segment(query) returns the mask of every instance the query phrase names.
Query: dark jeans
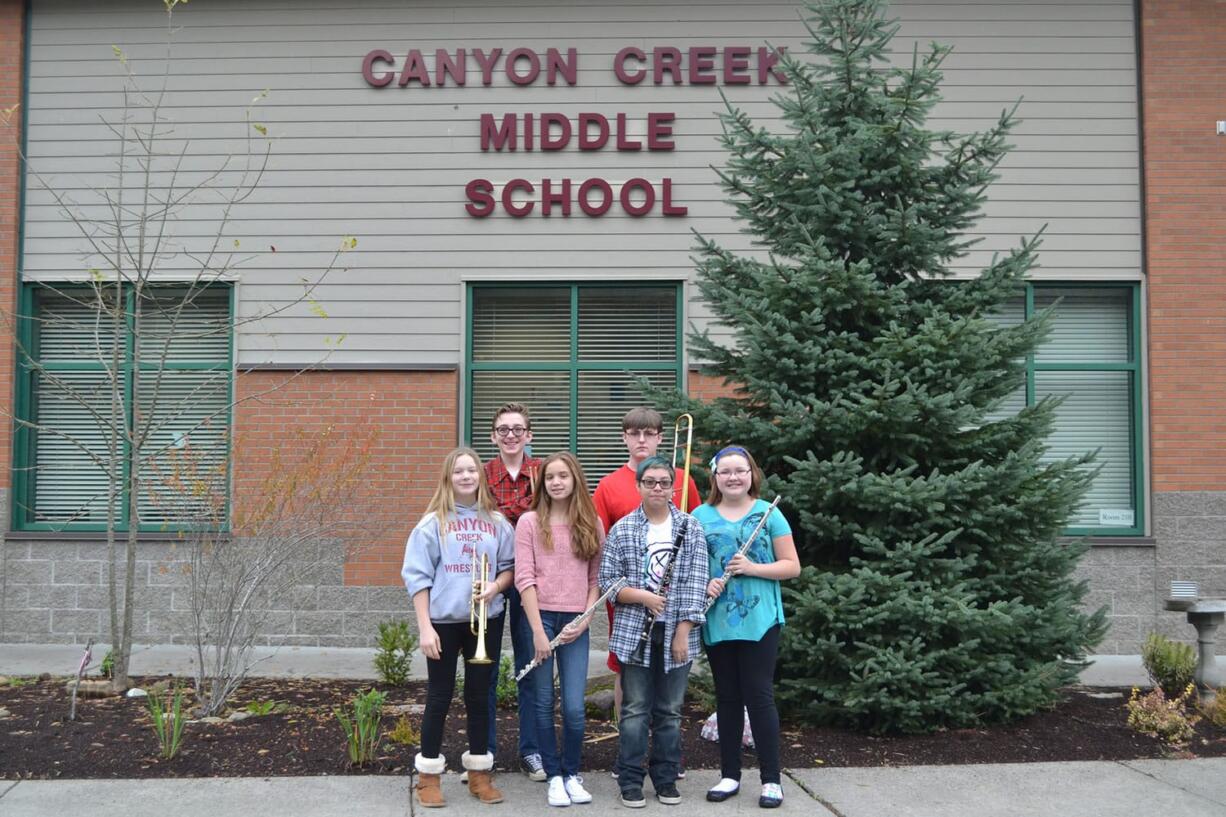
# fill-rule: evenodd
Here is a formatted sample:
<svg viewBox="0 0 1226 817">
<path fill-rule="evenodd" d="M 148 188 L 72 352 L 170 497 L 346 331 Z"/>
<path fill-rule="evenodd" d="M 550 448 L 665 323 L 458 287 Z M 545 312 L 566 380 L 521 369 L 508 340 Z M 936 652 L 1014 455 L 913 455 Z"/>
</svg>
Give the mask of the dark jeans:
<svg viewBox="0 0 1226 817">
<path fill-rule="evenodd" d="M 514 674 L 518 674 L 522 667 L 531 662 L 534 652 L 531 627 L 523 610 L 519 591 L 513 587 L 504 596 L 511 634 Z M 517 686 L 517 698 L 519 725 L 519 757 L 538 754 L 535 711 L 536 689 L 535 677 L 540 673 L 539 669 L 528 674 Z M 497 670 L 490 687 L 488 710 L 489 726 L 488 730 L 490 751 L 496 751 L 495 725 L 496 721 L 496 688 Z"/>
<path fill-rule="evenodd" d="M 421 752 L 424 758 L 436 758 L 440 754 L 444 725 L 454 692 L 457 657 L 462 653 L 466 660 L 475 653 L 477 638 L 471 632 L 469 623 L 434 623 L 440 642 L 440 659 L 427 659 L 428 687 L 421 729 Z M 477 665 L 464 661 L 464 696 L 467 734 L 470 755 L 484 755 L 491 749 L 487 741 L 489 726 L 486 702 L 491 685 L 491 679 L 498 666 L 504 616 L 487 620 L 485 647 L 492 663 Z"/>
<path fill-rule="evenodd" d="M 744 710 L 747 709 L 763 784 L 780 782 L 779 718 L 773 695 L 773 679 L 781 627 L 775 624 L 758 642 L 737 640 L 719 642 L 706 648 L 710 667 L 715 686 L 722 777 L 741 780 L 741 746 L 744 722 Z"/>
<path fill-rule="evenodd" d="M 590 634 L 586 629 L 583 634 L 568 644 L 558 645 L 553 655 L 530 673 L 528 677 L 535 675 L 537 740 L 544 768 L 549 777 L 578 775 L 585 728 L 585 693 L 588 665 Z M 545 635 L 551 640 L 575 617 L 575 613 L 540 611 Z M 553 719 L 554 709 L 553 671 L 555 662 L 558 668 L 559 684 L 561 696 L 562 734 L 562 749 L 560 758 Z"/>
<path fill-rule="evenodd" d="M 657 791 L 663 786 L 675 783 L 681 755 L 680 713 L 689 673 L 689 664 L 666 673 L 664 669 L 664 645 L 653 645 L 650 654 L 650 667 L 623 664 L 621 673 L 623 698 L 619 727 L 618 781 L 622 790 L 641 787 L 644 779 L 643 761 L 647 754 L 650 728 L 651 747 L 648 762 L 648 772 Z"/>
</svg>

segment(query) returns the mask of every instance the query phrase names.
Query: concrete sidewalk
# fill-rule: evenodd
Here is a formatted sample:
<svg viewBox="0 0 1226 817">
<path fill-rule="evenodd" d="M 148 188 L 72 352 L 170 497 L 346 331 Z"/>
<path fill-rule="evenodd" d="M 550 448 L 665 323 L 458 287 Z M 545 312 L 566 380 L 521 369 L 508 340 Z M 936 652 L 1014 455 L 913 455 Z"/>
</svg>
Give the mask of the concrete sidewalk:
<svg viewBox="0 0 1226 817">
<path fill-rule="evenodd" d="M 257 663 L 251 674 L 262 677 L 300 677 L 374 679 L 373 649 L 300 647 L 260 648 L 256 654 Z M 83 650 L 82 645 L 0 644 L 0 675 L 35 675 L 47 672 L 57 675 L 74 674 Z M 195 662 L 194 649 L 183 645 L 134 645 L 130 672 L 134 675 L 191 675 Z M 1092 686 L 1129 687 L 1148 683 L 1138 655 L 1103 655 L 1090 657 L 1091 662 L 1081 675 L 1082 683 Z M 606 650 L 592 650 L 589 662 L 589 678 L 606 673 Z M 426 677 L 424 659 L 418 651 L 413 657 L 413 677 L 422 680 Z M 94 673 L 107 650 L 107 645 L 94 645 Z"/>
<path fill-rule="evenodd" d="M 785 802 L 777 814 L 820 817 L 1150 817 L 1167 814 L 1182 817 L 1221 817 L 1226 814 L 1226 758 L 1178 761 L 1095 762 L 794 770 L 785 774 Z M 259 817 L 338 817 L 355 813 L 364 817 L 399 817 L 409 814 L 407 777 L 343 777 L 97 781 L 0 781 L 0 814 L 4 817 L 63 817 L 69 813 L 95 817 L 216 817 L 258 813 Z M 505 774 L 497 778 L 507 800 L 500 806 L 482 806 L 469 797 L 453 773 L 443 781 L 448 808 L 427 813 L 493 817 L 518 813 L 546 813 L 545 786 L 519 775 Z M 680 806 L 660 806 L 647 787 L 648 807 L 636 813 L 674 817 L 762 814 L 756 803 L 756 776 L 751 772 L 740 795 L 719 806 L 705 802 L 703 794 L 718 778 L 717 772 L 692 770 L 680 786 L 684 799 Z M 620 817 L 634 813 L 618 804 L 616 782 L 604 774 L 592 774 L 585 783 L 594 796 L 593 804 L 571 807 L 574 817 Z"/>
</svg>

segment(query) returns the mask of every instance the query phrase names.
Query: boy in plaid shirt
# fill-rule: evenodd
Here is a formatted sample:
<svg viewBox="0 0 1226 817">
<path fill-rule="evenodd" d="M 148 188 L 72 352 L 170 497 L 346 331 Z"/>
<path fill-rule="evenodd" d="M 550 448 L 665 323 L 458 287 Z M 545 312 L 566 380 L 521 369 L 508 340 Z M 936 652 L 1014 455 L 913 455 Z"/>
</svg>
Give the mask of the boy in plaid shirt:
<svg viewBox="0 0 1226 817">
<path fill-rule="evenodd" d="M 633 809 L 645 806 L 642 785 L 650 731 L 651 751 L 647 766 L 658 801 L 673 806 L 682 800 L 675 783 L 681 754 L 680 712 L 691 662 L 699 647 L 699 627 L 703 625 L 708 575 L 708 559 L 704 532 L 698 520 L 674 507 L 670 501 L 675 473 L 668 461 L 658 456 L 645 459 L 636 470 L 636 483 L 642 499 L 640 507 L 615 524 L 606 541 L 598 578 L 602 593 L 623 575 L 630 584 L 618 593 L 609 646 L 622 665 L 623 702 L 619 724 L 619 755 L 617 767 L 622 804 Z M 657 616 L 647 644 L 639 646 L 648 612 Z M 674 559 L 667 596 L 660 596 L 662 579 Z M 674 553 L 672 549 L 680 536 L 680 548 Z"/>
</svg>

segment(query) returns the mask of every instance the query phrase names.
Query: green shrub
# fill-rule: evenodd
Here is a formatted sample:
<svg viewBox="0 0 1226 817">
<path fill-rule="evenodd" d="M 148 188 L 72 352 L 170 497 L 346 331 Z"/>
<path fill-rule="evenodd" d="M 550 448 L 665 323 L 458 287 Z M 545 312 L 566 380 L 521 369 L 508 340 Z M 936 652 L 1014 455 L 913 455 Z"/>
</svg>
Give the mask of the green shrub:
<svg viewBox="0 0 1226 817">
<path fill-rule="evenodd" d="M 695 657 L 691 670 L 686 691 L 686 696 L 706 712 L 713 712 L 716 708 L 716 697 L 713 677 L 704 653 Z"/>
<path fill-rule="evenodd" d="M 1151 633 L 1144 645 L 1142 651 L 1143 664 L 1153 685 L 1162 689 L 1166 699 L 1174 699 L 1179 697 L 1185 688 L 1194 681 L 1194 676 L 1197 660 L 1192 646 L 1173 641 L 1157 633 Z"/>
<path fill-rule="evenodd" d="M 348 755 L 351 766 L 362 766 L 376 757 L 381 738 L 380 728 L 382 711 L 385 699 L 385 693 L 373 689 L 358 695 L 351 701 L 352 715 L 339 708 L 333 710 L 346 737 Z"/>
<path fill-rule="evenodd" d="M 152 727 L 158 740 L 160 756 L 168 760 L 177 755 L 182 746 L 184 725 L 183 700 L 183 692 L 177 685 L 167 691 L 167 704 L 163 705 L 160 693 L 149 693 L 146 698 L 146 704 L 152 719 Z"/>
<path fill-rule="evenodd" d="M 1143 697 L 1134 686 L 1130 699 L 1126 705 L 1129 712 L 1128 726 L 1136 731 L 1163 740 L 1174 747 L 1184 747 L 1194 734 L 1194 726 L 1200 716 L 1188 712 L 1186 704 L 1195 691 L 1194 685 L 1189 683 L 1178 697 L 1168 699 L 1160 687 L 1156 687 Z"/>
<path fill-rule="evenodd" d="M 515 673 L 512 658 L 504 654 L 499 661 L 496 684 L 496 702 L 499 707 L 508 708 L 514 706 L 517 702 L 517 685 L 514 679 Z"/>
<path fill-rule="evenodd" d="M 268 700 L 250 701 L 244 706 L 244 710 L 248 713 L 254 716 L 264 716 L 272 714 L 281 714 L 289 711 L 290 706 L 286 701 Z"/>
<path fill-rule="evenodd" d="M 387 738 L 394 743 L 410 747 L 418 745 L 420 741 L 420 732 L 412 724 L 407 715 L 401 715 L 394 725 L 392 729 L 388 731 Z"/>
<path fill-rule="evenodd" d="M 387 621 L 378 624 L 377 650 L 374 660 L 374 666 L 382 682 L 387 685 L 402 687 L 408 684 L 410 676 L 412 652 L 417 648 L 417 638 L 410 633 L 408 622 L 402 621 Z"/>
<path fill-rule="evenodd" d="M 1226 730 L 1226 686 L 1218 690 L 1212 703 L 1205 703 L 1203 698 L 1199 709 L 1204 718 L 1216 728 Z"/>
<path fill-rule="evenodd" d="M 113 677 L 114 667 L 114 658 L 113 651 L 108 650 L 100 664 L 100 673 L 106 678 L 110 679 Z"/>
</svg>

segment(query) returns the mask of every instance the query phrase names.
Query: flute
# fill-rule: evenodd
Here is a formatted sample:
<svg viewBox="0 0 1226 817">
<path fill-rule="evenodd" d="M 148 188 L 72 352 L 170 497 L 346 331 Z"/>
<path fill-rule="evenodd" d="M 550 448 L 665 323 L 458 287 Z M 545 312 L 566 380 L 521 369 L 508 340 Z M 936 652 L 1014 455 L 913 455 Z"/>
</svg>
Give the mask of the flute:
<svg viewBox="0 0 1226 817">
<path fill-rule="evenodd" d="M 737 555 L 742 556 L 746 555 L 752 544 L 764 526 L 771 513 L 775 510 L 781 499 L 781 496 L 776 496 L 755 527 L 750 535 L 737 551 L 733 558 Z M 727 584 L 732 575 L 730 569 L 726 566 L 725 570 L 720 579 L 726 590 Z M 719 595 L 707 598 L 704 614 L 709 611 L 719 598 Z M 729 564 L 733 560 L 729 559 Z"/>
<path fill-rule="evenodd" d="M 585 618 L 590 618 L 610 597 L 615 595 L 629 583 L 625 577 L 619 579 L 587 609 L 566 625 L 549 643 L 551 653 L 559 645 L 566 634 L 576 625 Z M 542 663 L 542 659 L 534 658 L 531 662 L 524 666 L 514 679 L 517 683 L 530 672 Z"/>
</svg>

